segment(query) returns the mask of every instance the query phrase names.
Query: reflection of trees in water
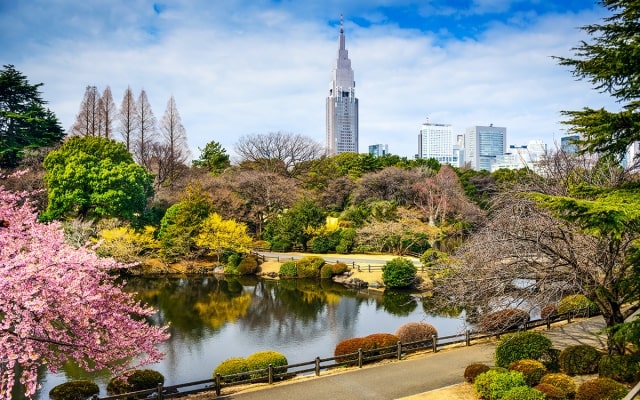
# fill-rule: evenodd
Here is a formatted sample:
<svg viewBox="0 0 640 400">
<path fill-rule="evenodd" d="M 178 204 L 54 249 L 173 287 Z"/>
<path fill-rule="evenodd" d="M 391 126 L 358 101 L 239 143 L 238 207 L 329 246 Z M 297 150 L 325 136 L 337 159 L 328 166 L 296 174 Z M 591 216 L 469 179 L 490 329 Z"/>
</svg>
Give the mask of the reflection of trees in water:
<svg viewBox="0 0 640 400">
<path fill-rule="evenodd" d="M 395 290 L 385 290 L 382 295 L 382 302 L 378 307 L 381 305 L 385 311 L 393 315 L 402 316 L 408 316 L 415 310 L 418 304 L 417 300 L 410 292 Z"/>
</svg>

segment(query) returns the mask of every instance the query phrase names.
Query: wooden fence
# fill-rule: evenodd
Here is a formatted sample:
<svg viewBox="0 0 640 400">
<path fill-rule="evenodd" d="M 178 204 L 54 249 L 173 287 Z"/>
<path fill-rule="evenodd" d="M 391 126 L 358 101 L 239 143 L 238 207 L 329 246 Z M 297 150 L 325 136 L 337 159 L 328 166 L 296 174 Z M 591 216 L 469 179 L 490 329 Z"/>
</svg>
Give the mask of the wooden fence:
<svg viewBox="0 0 640 400">
<path fill-rule="evenodd" d="M 335 357 L 322 358 L 318 357 L 310 361 L 276 367 L 270 366 L 264 369 L 223 376 L 216 374 L 212 379 L 208 379 L 180 384 L 165 386 L 159 383 L 156 388 L 122 394 L 103 397 L 93 396 L 91 400 L 113 400 L 129 398 L 142 398 L 152 396 L 159 400 L 180 397 L 190 394 L 205 392 L 215 392 L 215 396 L 220 396 L 222 389 L 234 386 L 258 383 L 266 383 L 270 384 L 297 376 L 314 374 L 318 376 L 324 371 L 343 366 L 357 366 L 361 368 L 363 364 L 385 359 L 395 358 L 400 361 L 409 354 L 421 351 L 430 351 L 435 352 L 444 347 L 463 343 L 468 347 L 479 341 L 513 332 L 533 329 L 538 327 L 545 326 L 547 330 L 551 328 L 551 324 L 566 320 L 569 324 L 575 318 L 584 317 L 588 318 L 595 315 L 588 307 L 577 311 L 554 315 L 544 319 L 528 321 L 516 328 L 508 331 L 494 332 L 474 332 L 469 330 L 462 334 L 439 337 L 435 336 L 426 340 L 408 343 L 399 342 L 395 345 L 367 351 L 360 349 L 356 352 Z"/>
</svg>

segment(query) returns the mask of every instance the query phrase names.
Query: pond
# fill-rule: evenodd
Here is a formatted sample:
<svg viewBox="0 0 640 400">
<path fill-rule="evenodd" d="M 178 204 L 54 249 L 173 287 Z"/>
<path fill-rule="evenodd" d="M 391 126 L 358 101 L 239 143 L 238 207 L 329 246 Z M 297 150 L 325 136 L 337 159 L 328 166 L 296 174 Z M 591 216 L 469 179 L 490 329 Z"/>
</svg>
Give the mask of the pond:
<svg viewBox="0 0 640 400">
<path fill-rule="evenodd" d="M 289 280 L 268 280 L 251 277 L 238 278 L 208 276 L 193 277 L 134 278 L 127 281 L 126 289 L 138 293 L 139 298 L 157 309 L 152 321 L 157 324 L 170 324 L 171 338 L 160 346 L 166 357 L 159 363 L 144 367 L 157 370 L 164 375 L 168 385 L 211 378 L 213 370 L 222 361 L 231 357 L 245 357 L 257 351 L 274 350 L 283 353 L 291 364 L 333 356 L 334 346 L 343 339 L 368 335 L 374 333 L 392 333 L 405 322 L 423 321 L 435 325 L 440 336 L 463 332 L 465 328 L 464 314 L 453 310 L 448 314 L 434 315 L 420 298 L 407 292 L 362 290 L 348 289 L 331 281 Z M 41 386 L 37 399 L 48 399 L 49 390 L 60 383 L 76 379 L 92 379 L 101 387 L 101 396 L 106 395 L 105 387 L 111 376 L 106 372 L 89 374 L 69 363 L 61 373 L 55 374 L 42 371 Z"/>
</svg>

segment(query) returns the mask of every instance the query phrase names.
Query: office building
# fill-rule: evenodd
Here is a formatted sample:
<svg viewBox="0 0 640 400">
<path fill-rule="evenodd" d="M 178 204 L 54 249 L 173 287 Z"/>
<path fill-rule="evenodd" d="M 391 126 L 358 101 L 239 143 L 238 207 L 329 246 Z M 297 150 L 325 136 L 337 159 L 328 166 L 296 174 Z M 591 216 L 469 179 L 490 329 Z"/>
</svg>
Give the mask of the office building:
<svg viewBox="0 0 640 400">
<path fill-rule="evenodd" d="M 329 94 L 326 100 L 326 139 L 327 155 L 333 155 L 345 152 L 358 152 L 358 141 L 359 137 L 358 126 L 358 100 L 355 95 L 355 85 L 354 74 L 345 44 L 345 40 L 342 17 L 341 16 L 339 39 L 339 46 L 336 65 L 332 72 L 332 79 L 330 83 Z"/>
<path fill-rule="evenodd" d="M 491 171 L 491 167 L 496 161 L 496 157 L 500 156 L 506 153 L 506 127 L 494 127 L 492 124 L 488 126 L 475 126 L 467 128 L 465 132 L 464 146 L 465 161 L 471 169 Z"/>
<path fill-rule="evenodd" d="M 424 159 L 434 158 L 442 164 L 448 164 L 457 165 L 457 157 L 454 161 L 452 138 L 452 130 L 451 125 L 445 124 L 438 124 L 426 122 L 422 124 L 418 137 L 418 157 Z"/>
<path fill-rule="evenodd" d="M 376 157 L 383 156 L 387 154 L 388 154 L 388 145 L 384 144 L 377 144 L 373 145 L 369 145 L 368 148 L 368 153 Z"/>
</svg>

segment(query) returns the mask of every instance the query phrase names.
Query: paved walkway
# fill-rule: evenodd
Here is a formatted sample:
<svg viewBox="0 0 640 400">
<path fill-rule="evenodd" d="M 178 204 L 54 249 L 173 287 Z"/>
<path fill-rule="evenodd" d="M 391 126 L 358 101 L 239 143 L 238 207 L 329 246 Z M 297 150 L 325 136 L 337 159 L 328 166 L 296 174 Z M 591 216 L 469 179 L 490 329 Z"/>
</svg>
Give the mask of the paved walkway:
<svg viewBox="0 0 640 400">
<path fill-rule="evenodd" d="M 218 397 L 224 399 L 253 400 L 264 399 L 289 399 L 296 400 L 309 398 L 333 400 L 340 399 L 398 399 L 457 384 L 462 383 L 464 370 L 470 363 L 479 362 L 493 365 L 493 354 L 496 347 L 492 342 L 465 347 L 447 349 L 402 361 L 383 364 L 375 364 L 359 369 L 317 377 L 303 378 L 268 386 L 262 389 Z M 606 341 L 598 334 L 605 325 L 601 316 L 588 319 L 556 327 L 544 332 L 553 342 L 555 348 L 562 349 L 568 346 L 578 344 L 587 344 L 604 349 Z"/>
</svg>

